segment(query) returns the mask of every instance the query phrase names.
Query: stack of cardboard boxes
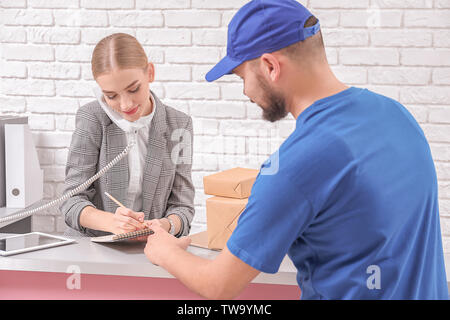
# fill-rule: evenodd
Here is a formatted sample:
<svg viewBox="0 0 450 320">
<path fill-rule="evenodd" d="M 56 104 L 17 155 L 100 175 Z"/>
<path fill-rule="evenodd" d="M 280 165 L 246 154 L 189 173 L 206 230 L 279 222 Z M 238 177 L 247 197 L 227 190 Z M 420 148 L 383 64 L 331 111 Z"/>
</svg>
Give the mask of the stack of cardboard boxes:
<svg viewBox="0 0 450 320">
<path fill-rule="evenodd" d="M 207 231 L 191 236 L 192 240 L 192 245 L 203 247 L 215 250 L 219 250 L 223 249 L 236 226 L 240 215 L 244 210 L 247 204 L 251 189 L 258 173 L 258 170 L 238 167 L 207 176 L 203 177 L 204 189 L 205 194 L 214 196 L 206 200 L 207 227 Z"/>
</svg>

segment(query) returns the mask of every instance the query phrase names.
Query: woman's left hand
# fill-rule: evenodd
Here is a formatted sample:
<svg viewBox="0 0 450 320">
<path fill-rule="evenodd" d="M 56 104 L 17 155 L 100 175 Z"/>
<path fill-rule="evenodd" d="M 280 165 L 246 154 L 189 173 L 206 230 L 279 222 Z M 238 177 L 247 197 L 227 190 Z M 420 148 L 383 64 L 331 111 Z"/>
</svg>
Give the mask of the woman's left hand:
<svg viewBox="0 0 450 320">
<path fill-rule="evenodd" d="M 159 219 L 154 219 L 145 221 L 146 225 L 150 228 L 155 225 L 160 227 L 167 231 L 168 232 L 170 228 L 170 224 L 167 218 L 163 218 Z"/>
</svg>

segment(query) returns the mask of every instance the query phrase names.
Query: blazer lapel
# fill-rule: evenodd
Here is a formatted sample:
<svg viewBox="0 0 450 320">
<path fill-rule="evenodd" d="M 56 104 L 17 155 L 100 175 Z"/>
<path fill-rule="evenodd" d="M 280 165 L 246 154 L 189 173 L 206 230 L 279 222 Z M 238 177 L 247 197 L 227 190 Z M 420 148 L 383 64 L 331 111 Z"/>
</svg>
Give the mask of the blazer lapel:
<svg viewBox="0 0 450 320">
<path fill-rule="evenodd" d="M 147 155 L 143 173 L 143 184 L 142 188 L 143 196 L 143 212 L 150 213 L 161 171 L 163 158 L 166 153 L 167 146 L 166 125 L 166 114 L 165 107 L 157 97 L 152 92 L 156 105 L 155 114 L 150 125 L 148 141 Z"/>
</svg>

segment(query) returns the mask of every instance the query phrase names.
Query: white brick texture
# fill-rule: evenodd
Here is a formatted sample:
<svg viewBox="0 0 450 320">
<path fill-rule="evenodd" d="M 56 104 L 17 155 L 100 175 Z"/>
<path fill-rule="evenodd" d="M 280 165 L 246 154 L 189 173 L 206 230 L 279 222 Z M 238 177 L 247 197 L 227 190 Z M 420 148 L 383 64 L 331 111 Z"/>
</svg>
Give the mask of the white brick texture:
<svg viewBox="0 0 450 320">
<path fill-rule="evenodd" d="M 204 78 L 207 71 L 226 54 L 227 26 L 234 13 L 249 0 L 63 0 L 28 0 L 16 1 L 0 0 L 0 114 L 28 115 L 41 166 L 45 171 L 45 198 L 50 199 L 59 195 L 63 189 L 64 171 L 77 109 L 93 99 L 90 87 L 93 83 L 90 61 L 94 44 L 107 35 L 117 32 L 129 33 L 139 40 L 156 68 L 156 80 L 151 87 L 166 103 L 192 116 L 194 128 L 194 148 L 193 179 L 196 190 L 194 227 L 205 227 L 206 219 L 202 177 L 220 170 L 240 166 L 257 168 L 290 134 L 296 125 L 292 115 L 274 125 L 261 120 L 261 110 L 244 96 L 242 83 L 237 76 L 226 76 L 214 83 L 207 83 Z M 441 222 L 445 252 L 450 252 L 450 0 L 302 0 L 304 4 L 320 19 L 329 62 L 337 77 L 347 84 L 367 88 L 400 101 L 416 118 L 429 140 L 438 175 Z M 64 222 L 56 208 L 33 218 L 33 230 L 58 233 L 64 230 Z"/>
</svg>

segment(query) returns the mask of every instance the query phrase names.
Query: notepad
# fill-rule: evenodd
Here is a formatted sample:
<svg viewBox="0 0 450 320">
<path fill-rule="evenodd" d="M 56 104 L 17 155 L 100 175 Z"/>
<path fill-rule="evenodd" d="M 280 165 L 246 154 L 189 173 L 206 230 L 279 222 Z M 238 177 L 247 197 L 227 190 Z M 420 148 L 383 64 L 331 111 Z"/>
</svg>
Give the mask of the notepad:
<svg viewBox="0 0 450 320">
<path fill-rule="evenodd" d="M 94 242 L 107 242 L 105 243 L 112 242 L 116 242 L 123 241 L 136 238 L 138 237 L 150 235 L 154 233 L 153 230 L 147 228 L 145 229 L 139 230 L 137 231 L 119 234 L 95 237 L 91 237 L 91 241 Z"/>
</svg>

